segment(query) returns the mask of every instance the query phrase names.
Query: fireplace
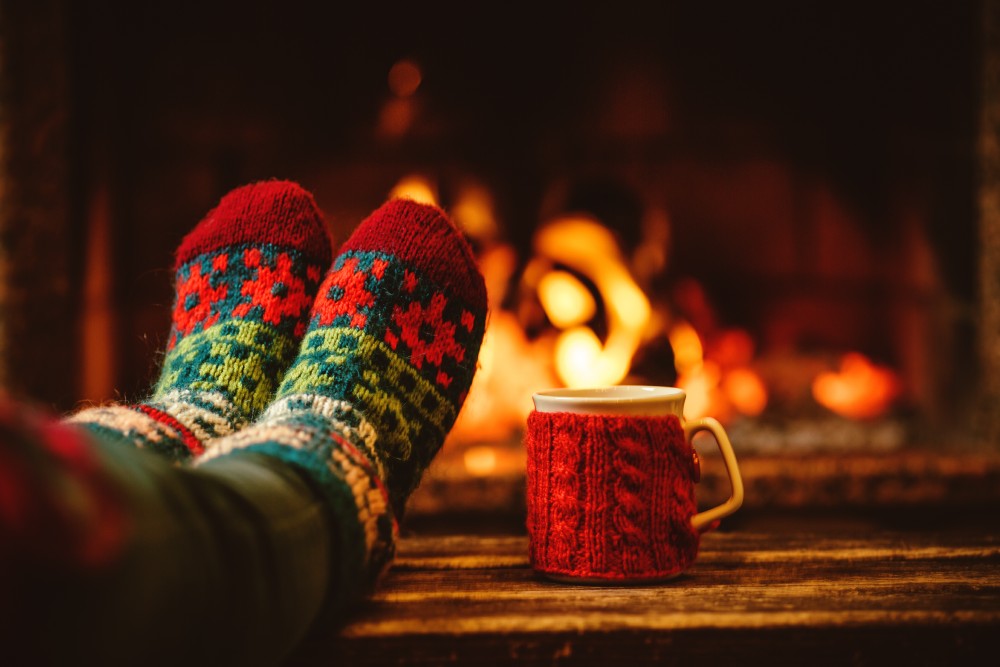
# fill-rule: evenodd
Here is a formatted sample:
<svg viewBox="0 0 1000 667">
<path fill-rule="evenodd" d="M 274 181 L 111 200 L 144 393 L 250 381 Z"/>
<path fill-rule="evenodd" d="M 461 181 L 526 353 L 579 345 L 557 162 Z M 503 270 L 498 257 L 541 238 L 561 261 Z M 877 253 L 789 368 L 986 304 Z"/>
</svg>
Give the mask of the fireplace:
<svg viewBox="0 0 1000 667">
<path fill-rule="evenodd" d="M 986 152 L 976 149 L 985 69 L 997 48 L 982 36 L 985 10 L 978 3 L 890 6 L 784 3 L 716 8 L 674 5 L 487 14 L 458 5 L 441 15 L 411 8 L 315 8 L 302 3 L 180 3 L 169 13 L 115 0 L 85 4 L 48 0 L 26 7 L 4 2 L 5 188 L 14 205 L 3 220 L 7 251 L 3 367 L 8 386 L 64 411 L 82 402 L 141 396 L 153 376 L 169 323 L 171 248 L 221 193 L 246 181 L 275 176 L 297 179 L 314 192 L 340 239 L 391 191 L 440 203 L 465 227 L 487 275 L 493 310 L 480 379 L 450 441 L 440 475 L 481 480 L 521 466 L 518 442 L 531 391 L 553 385 L 641 382 L 684 385 L 692 412 L 723 418 L 742 453 L 765 456 L 875 456 L 919 448 L 988 452 L 996 418 L 988 408 L 992 331 L 978 271 L 997 249 L 979 242 L 976 199 Z"/>
</svg>

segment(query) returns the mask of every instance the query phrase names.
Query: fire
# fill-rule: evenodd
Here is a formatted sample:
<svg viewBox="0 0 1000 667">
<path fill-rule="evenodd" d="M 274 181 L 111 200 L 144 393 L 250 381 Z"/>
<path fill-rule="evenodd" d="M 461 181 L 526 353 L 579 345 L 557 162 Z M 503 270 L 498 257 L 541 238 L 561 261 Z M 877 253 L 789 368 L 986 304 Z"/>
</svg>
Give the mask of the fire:
<svg viewBox="0 0 1000 667">
<path fill-rule="evenodd" d="M 744 329 L 722 327 L 705 290 L 694 280 L 681 281 L 675 291 L 676 305 L 657 304 L 655 314 L 649 298 L 639 285 L 613 233 L 596 219 L 570 214 L 542 224 L 533 238 L 534 255 L 517 277 L 519 263 L 515 248 L 502 240 L 492 195 L 486 187 L 469 181 L 459 189 L 451 207 L 453 219 L 475 243 L 478 263 L 486 281 L 490 312 L 476 376 L 449 440 L 463 443 L 465 471 L 474 475 L 496 475 L 503 450 L 493 444 L 519 439 L 531 407 L 532 392 L 558 386 L 609 386 L 628 380 L 633 358 L 643 345 L 666 334 L 674 357 L 678 386 L 686 390 L 685 415 L 690 419 L 711 416 L 723 421 L 762 415 L 772 400 L 780 407 L 787 399 L 768 356 L 758 356 L 754 338 Z M 840 415 L 858 420 L 883 414 L 900 393 L 900 383 L 893 370 L 876 365 L 858 352 L 843 356 L 839 370 L 819 373 L 796 358 L 791 362 L 802 371 L 802 387 L 812 384 L 814 400 Z M 437 184 L 426 176 L 412 175 L 400 180 L 391 195 L 438 204 Z M 519 292 L 507 294 L 515 284 Z"/>
<path fill-rule="evenodd" d="M 471 474 L 475 476 L 488 476 L 496 470 L 497 466 L 497 454 L 495 448 L 484 445 L 478 445 L 467 448 L 463 455 L 463 460 L 466 470 Z"/>
<path fill-rule="evenodd" d="M 735 368 L 728 373 L 722 383 L 722 390 L 729 399 L 733 406 L 739 413 L 749 416 L 757 416 L 763 412 L 768 403 L 768 393 L 763 381 L 758 374 L 747 368 Z"/>
<path fill-rule="evenodd" d="M 681 321 L 674 326 L 669 333 L 668 337 L 674 353 L 676 370 L 682 375 L 691 372 L 703 363 L 703 348 L 698 334 L 692 326 L 686 322 Z"/>
<path fill-rule="evenodd" d="M 685 404 L 685 415 L 689 418 L 712 416 L 725 422 L 735 415 L 756 416 L 762 413 L 768 404 L 768 393 L 765 383 L 758 373 L 750 367 L 754 346 L 751 336 L 745 330 L 733 329 L 716 332 L 710 347 L 703 344 L 700 334 L 687 322 L 679 321 L 671 329 L 668 336 L 674 352 L 679 387 L 684 388 L 688 395 Z"/>
<path fill-rule="evenodd" d="M 452 434 L 455 439 L 467 441 L 501 441 L 518 432 L 532 409 L 531 394 L 540 389 L 559 385 L 551 372 L 552 347 L 547 340 L 529 341 L 517 320 L 510 312 L 500 310 L 491 313 L 479 358 L 479 368 Z"/>
<path fill-rule="evenodd" d="M 605 378 L 623 378 L 628 369 L 622 367 L 621 357 L 614 355 L 604 355 L 601 341 L 589 327 L 576 327 L 560 334 L 555 347 L 555 364 L 560 377 L 568 387 L 581 387 L 600 386 L 618 382 L 603 382 Z"/>
<path fill-rule="evenodd" d="M 534 239 L 536 254 L 575 270 L 592 281 L 601 297 L 606 311 L 608 332 L 603 344 L 594 331 L 584 324 L 590 303 L 583 294 L 587 289 L 572 276 L 555 271 L 543 275 L 538 283 L 539 296 L 550 320 L 557 326 L 579 323 L 560 334 L 556 342 L 555 360 L 558 377 L 569 387 L 609 385 L 618 384 L 627 376 L 633 356 L 640 346 L 651 312 L 649 301 L 632 276 L 612 233 L 597 221 L 585 216 L 566 216 L 549 222 L 540 229 Z"/>
<path fill-rule="evenodd" d="M 554 329 L 530 340 L 515 313 L 503 307 L 507 286 L 517 264 L 513 248 L 497 241 L 491 198 L 482 188 L 472 187 L 463 190 L 453 210 L 456 222 L 483 246 L 478 259 L 487 285 L 491 313 L 480 355 L 480 366 L 463 409 L 449 439 L 466 442 L 501 441 L 518 435 L 532 407 L 530 395 L 541 389 L 558 386 L 594 386 L 618 384 L 627 376 L 633 356 L 641 344 L 651 311 L 648 299 L 633 278 L 611 232 L 595 220 L 575 216 L 557 219 L 543 226 L 535 238 L 536 258 L 525 268 L 521 281 L 536 297 Z M 607 321 L 607 336 L 602 340 L 588 324 L 598 312 L 597 299 L 583 280 L 591 282 L 601 299 Z M 478 453 L 473 456 L 472 468 L 479 462 Z"/>
<path fill-rule="evenodd" d="M 721 373 L 718 365 L 710 361 L 700 364 L 678 377 L 678 386 L 686 391 L 687 395 L 684 407 L 685 418 L 693 419 L 708 416 L 712 416 L 724 421 L 728 420 L 729 410 L 719 388 Z"/>
<path fill-rule="evenodd" d="M 438 205 L 438 199 L 436 185 L 428 178 L 421 175 L 410 175 L 401 179 L 390 192 L 389 198 L 401 198 L 410 199 L 416 202 L 431 205 Z"/>
<path fill-rule="evenodd" d="M 839 370 L 822 373 L 816 377 L 812 385 L 813 397 L 822 405 L 840 415 L 854 419 L 865 419 L 875 417 L 885 412 L 899 395 L 899 379 L 893 371 L 885 367 L 874 364 L 865 356 L 855 351 L 844 355 L 841 360 Z"/>
<path fill-rule="evenodd" d="M 592 318 L 596 311 L 596 302 L 587 288 L 573 275 L 564 271 L 551 271 L 543 276 L 538 286 L 538 295 L 542 305 L 550 320 L 557 328 L 565 329 L 583 324 Z"/>
<path fill-rule="evenodd" d="M 496 219 L 493 196 L 485 186 L 470 181 L 461 188 L 450 210 L 453 218 L 468 236 L 483 241 L 495 239 L 499 236 L 499 225 Z"/>
<path fill-rule="evenodd" d="M 467 443 L 503 442 L 518 437 L 532 406 L 531 395 L 537 390 L 559 385 L 552 369 L 553 339 L 549 336 L 530 341 L 514 312 L 502 308 L 509 282 L 517 267 L 516 251 L 510 246 L 497 241 L 498 231 L 492 198 L 486 188 L 470 183 L 461 190 L 451 211 L 456 224 L 482 245 L 477 259 L 486 283 L 490 312 L 478 362 L 479 366 L 463 408 L 449 436 L 449 440 Z M 467 470 L 474 474 L 488 468 L 489 454 L 484 450 L 471 448 L 465 461 Z"/>
</svg>

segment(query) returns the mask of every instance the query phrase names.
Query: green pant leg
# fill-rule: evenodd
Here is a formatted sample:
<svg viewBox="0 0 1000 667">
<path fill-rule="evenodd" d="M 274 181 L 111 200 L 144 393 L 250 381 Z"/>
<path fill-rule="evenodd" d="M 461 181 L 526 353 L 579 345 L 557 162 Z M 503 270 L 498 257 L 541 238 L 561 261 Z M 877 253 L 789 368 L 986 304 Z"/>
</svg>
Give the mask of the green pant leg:
<svg viewBox="0 0 1000 667">
<path fill-rule="evenodd" d="M 34 618 L 32 647 L 40 661 L 61 663 L 69 659 L 108 664 L 275 664 L 307 631 L 324 603 L 335 552 L 326 511 L 300 477 L 280 463 L 254 454 L 216 460 L 196 469 L 179 468 L 160 458 L 115 442 L 101 442 L 95 448 L 128 507 L 128 535 L 122 556 L 103 570 L 88 575 L 42 572 L 24 582 L 29 587 L 27 618 Z"/>
</svg>

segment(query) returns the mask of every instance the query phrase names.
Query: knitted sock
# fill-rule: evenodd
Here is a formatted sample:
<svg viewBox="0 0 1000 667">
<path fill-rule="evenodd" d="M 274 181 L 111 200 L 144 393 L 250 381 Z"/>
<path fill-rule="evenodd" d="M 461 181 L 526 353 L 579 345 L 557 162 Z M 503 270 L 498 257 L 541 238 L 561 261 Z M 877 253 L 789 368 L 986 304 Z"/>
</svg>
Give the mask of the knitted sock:
<svg viewBox="0 0 1000 667">
<path fill-rule="evenodd" d="M 133 405 L 113 405 L 84 410 L 70 418 L 107 438 L 119 439 L 181 462 L 204 451 L 206 441 L 231 433 L 255 418 L 269 402 L 298 349 L 323 271 L 328 268 L 332 252 L 324 221 L 311 195 L 292 182 L 267 181 L 241 187 L 227 194 L 183 240 L 176 254 L 176 291 L 171 332 L 160 377 L 149 400 Z"/>
<path fill-rule="evenodd" d="M 397 519 L 402 513 L 404 504 L 449 431 L 466 396 L 476 365 L 486 319 L 486 288 L 467 243 L 439 209 L 405 200 L 393 200 L 382 206 L 360 225 L 343 247 L 321 287 L 299 355 L 287 373 L 274 402 L 255 425 L 215 443 L 201 461 L 240 451 L 258 452 L 278 459 L 296 468 L 329 503 L 341 547 L 339 573 L 334 573 L 331 605 L 338 606 L 372 583 L 392 558 Z"/>
</svg>

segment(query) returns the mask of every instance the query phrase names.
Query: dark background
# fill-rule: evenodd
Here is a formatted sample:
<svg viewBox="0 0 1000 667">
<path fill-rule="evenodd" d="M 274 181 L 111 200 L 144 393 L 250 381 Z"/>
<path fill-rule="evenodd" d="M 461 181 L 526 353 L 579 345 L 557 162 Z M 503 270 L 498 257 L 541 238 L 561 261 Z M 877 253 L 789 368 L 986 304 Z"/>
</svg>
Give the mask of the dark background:
<svg viewBox="0 0 1000 667">
<path fill-rule="evenodd" d="M 67 305 L 84 280 L 84 248 L 96 216 L 104 216 L 111 229 L 112 305 L 117 317 L 112 386 L 119 396 L 139 396 L 150 383 L 169 324 L 171 252 L 185 232 L 230 188 L 262 177 L 292 178 L 314 191 L 340 239 L 405 173 L 422 170 L 440 178 L 446 206 L 451 182 L 470 173 L 493 189 L 506 237 L 525 252 L 552 182 L 569 179 L 577 192 L 619 193 L 582 199 L 606 213 L 627 246 L 635 239 L 630 183 L 658 178 L 672 215 L 671 261 L 660 285 L 691 274 L 702 282 L 726 318 L 761 335 L 761 291 L 778 294 L 790 284 L 814 285 L 800 267 L 766 272 L 748 256 L 767 252 L 768 236 L 810 226 L 810 214 L 793 211 L 787 225 L 770 226 L 771 211 L 754 197 L 755 180 L 739 188 L 743 164 L 775 164 L 794 197 L 820 183 L 842 203 L 875 257 L 897 245 L 900 201 L 915 213 L 937 256 L 939 286 L 950 304 L 970 308 L 975 296 L 974 135 L 977 105 L 979 5 L 975 2 L 596 3 L 515 5 L 264 2 L 48 2 L 44 18 L 27 3 L 3 2 L 15 105 L 20 91 L 51 84 L 30 74 L 43 48 L 17 26 L 38 26 L 65 63 L 66 209 L 71 242 Z M 411 58 L 423 68 L 417 120 L 401 138 L 380 137 L 377 117 L 390 96 L 386 73 L 400 58 Z M 893 337 L 883 321 L 858 343 L 892 363 Z M 28 392 L 63 409 L 81 398 L 78 390 L 35 384 Z M 720 252 L 726 261 L 709 265 L 700 249 L 707 241 L 724 246 L 729 229 L 760 243 L 754 248 L 741 241 Z M 861 317 L 888 310 L 868 297 L 886 292 L 890 276 L 849 288 L 867 294 Z M 959 321 L 956 348 L 970 349 L 971 324 Z M 840 279 L 818 285 L 844 300 Z M 77 387 L 73 352 L 64 385 Z M 956 364 L 973 364 L 957 352 Z"/>
</svg>

